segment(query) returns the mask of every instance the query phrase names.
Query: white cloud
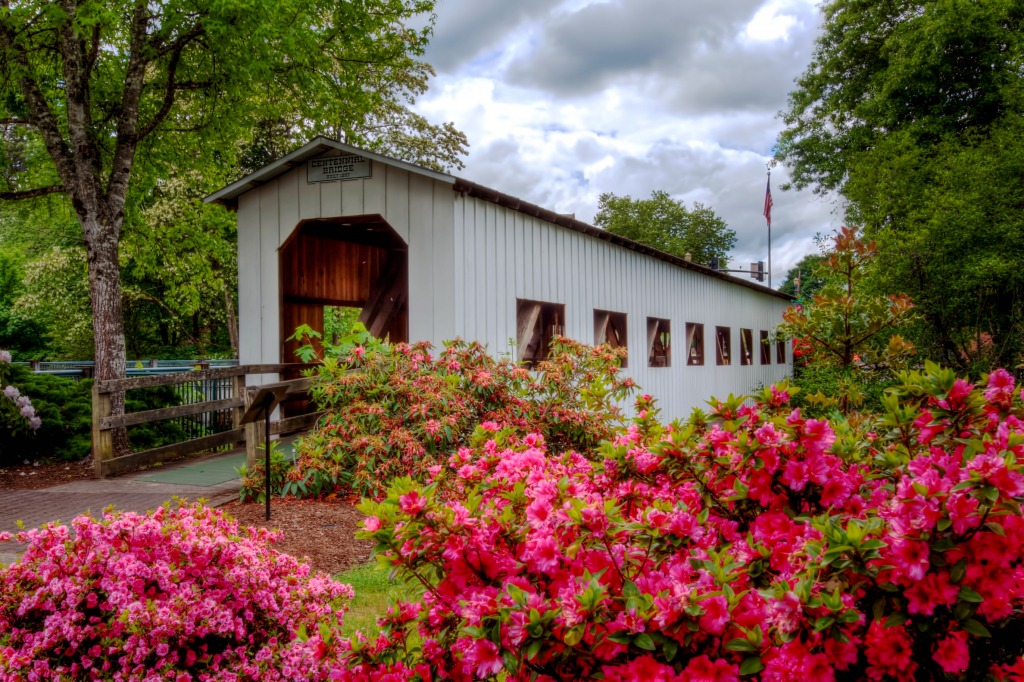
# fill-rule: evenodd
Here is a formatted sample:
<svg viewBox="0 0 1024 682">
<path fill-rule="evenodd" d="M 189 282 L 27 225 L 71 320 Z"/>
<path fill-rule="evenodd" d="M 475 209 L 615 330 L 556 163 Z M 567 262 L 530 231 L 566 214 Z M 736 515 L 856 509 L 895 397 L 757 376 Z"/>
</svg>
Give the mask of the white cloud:
<svg viewBox="0 0 1024 682">
<path fill-rule="evenodd" d="M 766 165 L 781 125 L 774 115 L 784 107 L 792 81 L 807 65 L 819 18 L 810 0 L 697 0 L 683 4 L 674 0 L 520 0 L 440 0 L 435 37 L 427 57 L 440 73 L 417 109 L 433 120 L 450 120 L 467 133 L 472 146 L 462 176 L 557 211 L 591 221 L 601 192 L 647 196 L 654 190 L 666 190 L 678 198 L 710 205 L 738 234 L 734 263 L 767 259 L 767 232 L 762 214 Z M 773 281 L 780 285 L 788 268 L 813 249 L 812 235 L 837 227 L 830 203 L 808 192 L 780 192 L 786 170 L 773 170 Z"/>
</svg>

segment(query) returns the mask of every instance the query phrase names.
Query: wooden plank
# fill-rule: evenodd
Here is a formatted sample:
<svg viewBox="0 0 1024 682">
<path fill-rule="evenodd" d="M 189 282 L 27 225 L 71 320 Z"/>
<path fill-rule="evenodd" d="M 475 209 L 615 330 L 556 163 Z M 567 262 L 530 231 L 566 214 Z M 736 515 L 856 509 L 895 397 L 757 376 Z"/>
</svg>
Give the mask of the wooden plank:
<svg viewBox="0 0 1024 682">
<path fill-rule="evenodd" d="M 365 213 L 364 187 L 365 180 L 360 179 L 358 180 L 349 180 L 341 182 L 340 193 L 342 215 L 348 216 L 361 215 Z"/>
<path fill-rule="evenodd" d="M 263 441 L 264 435 L 264 426 L 256 422 L 249 422 L 243 426 L 243 436 L 245 443 L 247 469 L 251 471 L 257 462 L 258 450 Z M 243 409 L 247 411 L 251 406 L 253 399 L 258 391 L 258 387 L 253 386 L 247 388 L 243 396 L 244 404 Z"/>
<path fill-rule="evenodd" d="M 410 174 L 406 171 L 386 166 L 385 191 L 385 200 L 386 208 L 385 217 L 389 225 L 396 231 L 406 244 L 410 245 Z"/>
<path fill-rule="evenodd" d="M 280 205 L 279 209 L 280 223 L 280 241 L 279 246 L 283 245 L 291 236 L 295 230 L 299 219 L 299 194 L 298 177 L 299 173 L 305 173 L 305 168 L 301 167 L 292 170 L 278 179 L 280 191 Z"/>
<path fill-rule="evenodd" d="M 247 408 L 245 403 L 246 387 L 246 379 L 244 375 L 236 376 L 232 381 L 233 395 L 242 403 L 232 411 L 232 425 L 233 429 L 237 429 L 242 428 L 241 420 Z M 244 436 L 241 442 L 244 444 Z"/>
<path fill-rule="evenodd" d="M 113 457 L 112 436 L 111 432 L 102 430 L 100 426 L 102 420 L 109 417 L 112 410 L 111 395 L 101 390 L 98 381 L 92 386 L 92 452 L 94 463 L 95 474 L 97 478 L 103 478 L 105 474 L 105 465 Z"/>
<path fill-rule="evenodd" d="M 118 416 L 103 417 L 100 421 L 100 429 L 107 430 L 188 416 L 232 408 L 236 408 L 244 404 L 242 399 L 233 397 L 219 400 L 170 407 L 131 413 Z"/>
<path fill-rule="evenodd" d="M 100 462 L 100 477 L 122 474 L 179 457 L 234 443 L 241 439 L 243 433 L 243 429 L 236 429 L 226 432 L 135 453 Z"/>
<path fill-rule="evenodd" d="M 260 267 L 259 192 L 249 192 L 239 197 L 238 212 L 237 250 L 238 266 L 239 354 L 241 362 L 249 362 L 258 361 L 260 350 L 261 311 L 259 298 L 261 274 Z"/>
<path fill-rule="evenodd" d="M 434 261 L 433 180 L 419 175 L 410 175 L 409 180 L 408 209 L 409 213 L 408 263 L 409 293 L 409 319 L 408 336 L 418 341 L 425 340 L 440 347 L 441 339 L 434 338 L 434 280 L 436 269 Z"/>
<path fill-rule="evenodd" d="M 375 161 L 371 161 L 371 177 L 364 181 L 364 210 L 368 213 L 374 213 L 384 215 L 386 212 L 386 165 Z"/>
<path fill-rule="evenodd" d="M 454 193 L 449 185 L 435 181 L 433 185 L 433 211 L 432 222 L 433 278 L 434 286 L 432 307 L 433 313 L 433 329 L 432 338 L 437 342 L 451 339 L 456 335 L 455 318 L 456 293 L 455 286 L 455 241 L 454 226 L 455 218 Z"/>
<path fill-rule="evenodd" d="M 342 208 L 342 181 L 332 181 L 328 182 L 319 183 L 321 194 L 321 213 L 323 218 L 339 217 L 343 215 Z"/>
<path fill-rule="evenodd" d="M 306 429 L 310 429 L 325 412 L 322 411 L 288 418 L 271 423 L 271 435 L 285 435 Z"/>
<path fill-rule="evenodd" d="M 279 247 L 281 242 L 279 212 L 279 195 L 277 182 L 273 181 L 260 188 L 260 269 L 261 273 L 260 286 L 260 300 L 261 320 L 259 361 L 264 362 L 272 362 L 280 359 L 281 339 L 281 329 L 279 295 L 280 285 L 280 268 Z"/>
<path fill-rule="evenodd" d="M 594 345 L 600 345 L 608 341 L 608 325 L 610 318 L 610 313 L 602 311 L 595 311 Z"/>
<path fill-rule="evenodd" d="M 307 170 L 304 164 L 297 167 L 295 171 L 298 175 L 299 207 L 299 220 L 320 218 L 323 214 L 321 208 L 321 183 L 309 183 L 307 180 Z"/>
<path fill-rule="evenodd" d="M 531 340 L 538 320 L 541 312 L 541 303 L 524 303 L 520 305 L 525 309 L 521 314 L 517 312 L 518 321 L 516 338 L 517 340 L 517 359 L 521 362 L 524 360 L 527 350 L 528 345 Z"/>
<path fill-rule="evenodd" d="M 657 338 L 658 320 L 653 318 L 648 318 L 647 323 L 647 350 L 648 364 L 649 366 L 653 365 L 653 349 Z"/>
</svg>

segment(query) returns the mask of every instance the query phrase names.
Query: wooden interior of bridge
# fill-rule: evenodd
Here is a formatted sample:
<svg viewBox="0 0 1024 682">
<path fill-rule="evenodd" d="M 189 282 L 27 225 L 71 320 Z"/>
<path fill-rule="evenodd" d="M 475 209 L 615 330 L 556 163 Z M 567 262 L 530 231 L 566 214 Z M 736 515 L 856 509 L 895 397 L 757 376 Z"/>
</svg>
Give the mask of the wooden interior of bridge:
<svg viewBox="0 0 1024 682">
<path fill-rule="evenodd" d="M 408 248 L 398 234 L 378 215 L 305 221 L 299 225 L 280 250 L 281 338 L 288 339 L 300 325 L 304 324 L 324 334 L 324 306 L 361 308 L 359 319 L 374 336 L 397 342 L 408 342 Z M 297 341 L 285 340 L 281 352 L 281 362 L 296 362 Z M 293 404 L 288 411 L 293 412 L 301 407 Z"/>
</svg>

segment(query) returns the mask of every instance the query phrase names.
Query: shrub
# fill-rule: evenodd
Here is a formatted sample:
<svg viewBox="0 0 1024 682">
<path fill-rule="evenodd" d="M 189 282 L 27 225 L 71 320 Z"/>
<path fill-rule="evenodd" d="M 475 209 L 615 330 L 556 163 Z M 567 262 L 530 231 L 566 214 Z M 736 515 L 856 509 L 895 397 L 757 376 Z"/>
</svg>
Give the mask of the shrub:
<svg viewBox="0 0 1024 682">
<path fill-rule="evenodd" d="M 0 350 L 0 445 L 7 440 L 37 431 L 41 425 L 41 419 L 37 413 L 37 408 L 33 403 L 30 396 L 22 393 L 23 386 L 19 389 L 20 382 L 12 383 L 13 366 L 11 364 L 11 353 L 5 350 Z M 0 459 L 2 459 L 2 449 L 0 449 Z"/>
<path fill-rule="evenodd" d="M 79 516 L 70 528 L 53 525 L 19 534 L 16 539 L 29 544 L 21 561 L 0 570 L 0 679 L 221 680 L 254 679 L 266 680 L 323 679 L 340 651 L 340 627 L 352 589 L 321 574 L 312 574 L 308 565 L 271 549 L 275 534 L 253 528 L 239 536 L 237 524 L 216 511 L 197 505 L 160 509 L 149 515 L 107 512 L 102 520 Z"/>
<path fill-rule="evenodd" d="M 33 406 L 42 423 L 34 432 L 24 429 L 13 431 L 0 428 L 0 465 L 20 463 L 24 459 L 52 458 L 65 461 L 76 461 L 86 458 L 91 452 L 92 397 L 92 380 L 73 381 L 69 378 L 35 373 L 23 366 L 11 366 L 11 381 L 24 393 L 31 396 Z M 182 441 L 186 439 L 185 431 L 172 421 L 130 427 L 129 432 L 133 448 L 139 450 Z M 180 404 L 180 399 L 170 386 L 131 391 L 127 397 L 126 406 L 129 411 L 142 411 Z"/>
<path fill-rule="evenodd" d="M 603 461 L 551 449 L 540 435 L 517 442 L 502 429 L 480 432 L 429 482 L 398 479 L 381 502 L 366 501 L 363 537 L 377 541 L 381 561 L 427 589 L 420 603 L 398 603 L 381 622 L 384 631 L 375 641 L 354 645 L 343 679 L 374 679 L 399 669 L 409 679 L 582 679 L 732 680 L 757 675 L 764 680 L 1005 678 L 1023 673 L 1024 541 L 1024 411 L 1009 373 L 996 371 L 980 389 L 930 364 L 924 373 L 906 373 L 874 430 L 807 418 L 789 407 L 786 385 L 766 389 L 752 405 L 738 399 L 715 403 L 708 417 L 665 428 L 654 419 L 645 395 L 630 430 L 602 447 Z M 443 489 L 459 491 L 454 500 L 438 494 Z"/>
<path fill-rule="evenodd" d="M 448 454 L 466 444 L 478 424 L 496 420 L 522 434 L 537 432 L 556 448 L 589 451 L 613 434 L 622 417 L 616 402 L 631 391 L 632 381 L 617 374 L 622 352 L 590 347 L 567 339 L 555 340 L 551 359 L 540 364 L 536 375 L 508 360 L 495 360 L 480 343 L 448 342 L 437 358 L 431 356 L 428 343 L 381 345 L 370 351 L 358 345 L 345 357 L 328 356 L 314 372 L 311 393 L 317 405 L 328 412 L 316 429 L 296 443 L 297 465 L 279 460 L 285 469 L 282 493 L 303 497 L 327 495 L 341 487 L 365 495 L 380 495 L 392 478 L 408 475 L 420 479 L 447 461 Z M 263 488 L 264 470 L 261 464 L 244 473 L 243 498 L 257 497 Z M 274 470 L 272 479 L 283 474 Z"/>
</svg>

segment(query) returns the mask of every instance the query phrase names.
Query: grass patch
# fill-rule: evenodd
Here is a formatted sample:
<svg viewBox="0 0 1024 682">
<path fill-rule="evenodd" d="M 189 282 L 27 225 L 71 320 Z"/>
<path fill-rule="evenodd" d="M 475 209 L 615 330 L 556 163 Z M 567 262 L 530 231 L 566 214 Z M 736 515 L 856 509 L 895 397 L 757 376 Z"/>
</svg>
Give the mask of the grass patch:
<svg viewBox="0 0 1024 682">
<path fill-rule="evenodd" d="M 377 617 L 385 613 L 393 596 L 401 595 L 412 596 L 413 590 L 399 582 L 390 580 L 387 570 L 380 568 L 375 561 L 338 574 L 335 578 L 341 582 L 351 584 L 356 594 L 345 617 L 342 632 L 344 636 L 349 637 L 359 630 L 370 639 L 375 638 L 380 631 L 376 621 Z M 416 593 L 423 593 L 421 588 Z"/>
</svg>

